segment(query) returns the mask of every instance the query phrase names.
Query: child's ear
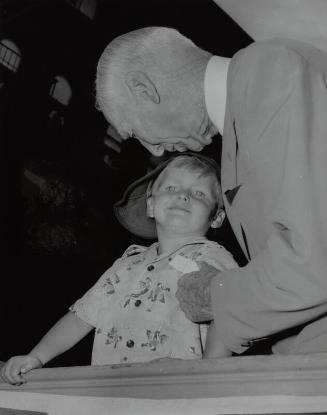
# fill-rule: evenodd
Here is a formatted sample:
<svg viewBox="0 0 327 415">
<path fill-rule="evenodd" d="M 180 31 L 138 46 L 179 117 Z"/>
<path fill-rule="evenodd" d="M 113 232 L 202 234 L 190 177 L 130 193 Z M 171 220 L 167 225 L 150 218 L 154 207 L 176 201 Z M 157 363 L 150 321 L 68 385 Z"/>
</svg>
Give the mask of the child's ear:
<svg viewBox="0 0 327 415">
<path fill-rule="evenodd" d="M 154 213 L 153 198 L 154 197 L 150 196 L 146 199 L 147 208 L 146 213 L 148 217 L 152 218 L 154 217 Z"/>
<path fill-rule="evenodd" d="M 212 220 L 210 227 L 215 229 L 221 227 L 225 218 L 225 211 L 221 209 L 218 209 L 213 219 Z"/>
</svg>

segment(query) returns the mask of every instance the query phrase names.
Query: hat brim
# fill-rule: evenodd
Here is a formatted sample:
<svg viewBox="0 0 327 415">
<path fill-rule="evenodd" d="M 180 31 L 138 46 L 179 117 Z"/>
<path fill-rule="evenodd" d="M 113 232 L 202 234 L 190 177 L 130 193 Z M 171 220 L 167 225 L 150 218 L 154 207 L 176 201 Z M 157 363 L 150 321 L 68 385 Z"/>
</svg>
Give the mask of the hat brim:
<svg viewBox="0 0 327 415">
<path fill-rule="evenodd" d="M 149 217 L 146 215 L 147 207 L 146 198 L 147 200 L 147 189 L 150 182 L 155 179 L 171 160 L 171 157 L 169 159 L 159 164 L 158 166 L 141 178 L 132 183 L 125 191 L 121 200 L 115 203 L 113 207 L 116 217 L 123 227 L 124 227 L 132 233 L 145 239 L 154 239 L 157 237 L 157 233 L 154 219 Z"/>
</svg>

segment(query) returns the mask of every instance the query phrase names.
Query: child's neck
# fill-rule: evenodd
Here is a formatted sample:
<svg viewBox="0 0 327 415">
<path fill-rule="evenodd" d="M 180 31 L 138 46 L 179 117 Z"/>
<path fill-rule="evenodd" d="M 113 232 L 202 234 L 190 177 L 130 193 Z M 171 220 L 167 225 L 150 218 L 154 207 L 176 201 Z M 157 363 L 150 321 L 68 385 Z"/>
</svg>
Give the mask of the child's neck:
<svg viewBox="0 0 327 415">
<path fill-rule="evenodd" d="M 167 235 L 163 235 L 159 233 L 158 234 L 158 253 L 159 255 L 164 254 L 164 253 L 173 251 L 178 248 L 199 238 L 203 238 L 206 236 L 202 235 L 188 235 L 190 234 L 184 235 L 177 234 L 171 235 L 172 234 Z"/>
</svg>

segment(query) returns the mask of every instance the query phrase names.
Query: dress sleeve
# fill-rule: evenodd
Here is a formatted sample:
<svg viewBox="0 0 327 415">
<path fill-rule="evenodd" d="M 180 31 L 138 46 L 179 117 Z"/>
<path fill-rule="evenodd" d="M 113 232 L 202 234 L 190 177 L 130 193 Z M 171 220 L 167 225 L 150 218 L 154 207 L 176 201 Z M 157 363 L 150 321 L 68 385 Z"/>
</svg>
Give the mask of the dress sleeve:
<svg viewBox="0 0 327 415">
<path fill-rule="evenodd" d="M 200 262 L 204 262 L 214 267 L 220 271 L 228 270 L 239 266 L 234 259 L 231 253 L 225 249 L 221 244 L 220 246 L 217 242 L 208 241 L 200 250 L 195 253 L 192 259 L 198 263 Z"/>
<path fill-rule="evenodd" d="M 120 258 L 101 276 L 94 286 L 90 288 L 87 292 L 70 307 L 69 310 L 74 313 L 80 318 L 92 326 L 97 327 L 98 317 L 99 310 L 103 309 L 108 302 L 108 297 L 112 295 L 115 291 L 115 285 L 118 283 L 120 278 L 116 272 L 124 261 Z"/>
<path fill-rule="evenodd" d="M 244 79 L 240 92 L 242 97 L 238 103 L 234 100 L 235 106 L 244 105 L 236 122 L 240 150 L 247 157 L 251 180 L 256 182 L 256 203 L 270 202 L 267 218 L 270 227 L 263 247 L 245 267 L 221 273 L 212 282 L 212 300 L 216 328 L 225 345 L 236 353 L 241 353 L 251 345 L 251 341 L 293 327 L 302 325 L 319 317 L 327 312 L 327 187 L 326 183 L 327 171 L 327 104 L 326 77 L 314 66 L 297 53 L 283 46 L 260 44 L 251 48 L 241 58 L 238 70 L 240 74 L 245 66 Z M 275 192 L 271 198 L 271 189 Z M 238 213 L 242 221 L 242 212 Z"/>
</svg>

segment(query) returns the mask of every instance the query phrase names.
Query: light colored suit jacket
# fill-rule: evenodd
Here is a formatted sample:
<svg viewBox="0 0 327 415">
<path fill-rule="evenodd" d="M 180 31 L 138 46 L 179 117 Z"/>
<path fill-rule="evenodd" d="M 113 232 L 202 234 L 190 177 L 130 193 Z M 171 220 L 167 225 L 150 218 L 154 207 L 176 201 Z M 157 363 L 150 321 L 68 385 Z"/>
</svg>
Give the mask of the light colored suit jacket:
<svg viewBox="0 0 327 415">
<path fill-rule="evenodd" d="M 222 187 L 224 192 L 226 212 L 236 236 L 249 261 L 245 267 L 224 272 L 214 279 L 212 286 L 212 299 L 217 330 L 227 347 L 240 354 L 256 340 L 291 327 L 305 327 L 290 346 L 289 353 L 327 351 L 327 321 L 323 318 L 327 311 L 327 54 L 308 45 L 295 41 L 278 39 L 262 42 L 257 42 L 238 52 L 231 61 L 228 76 L 227 98 L 222 151 Z"/>
</svg>

